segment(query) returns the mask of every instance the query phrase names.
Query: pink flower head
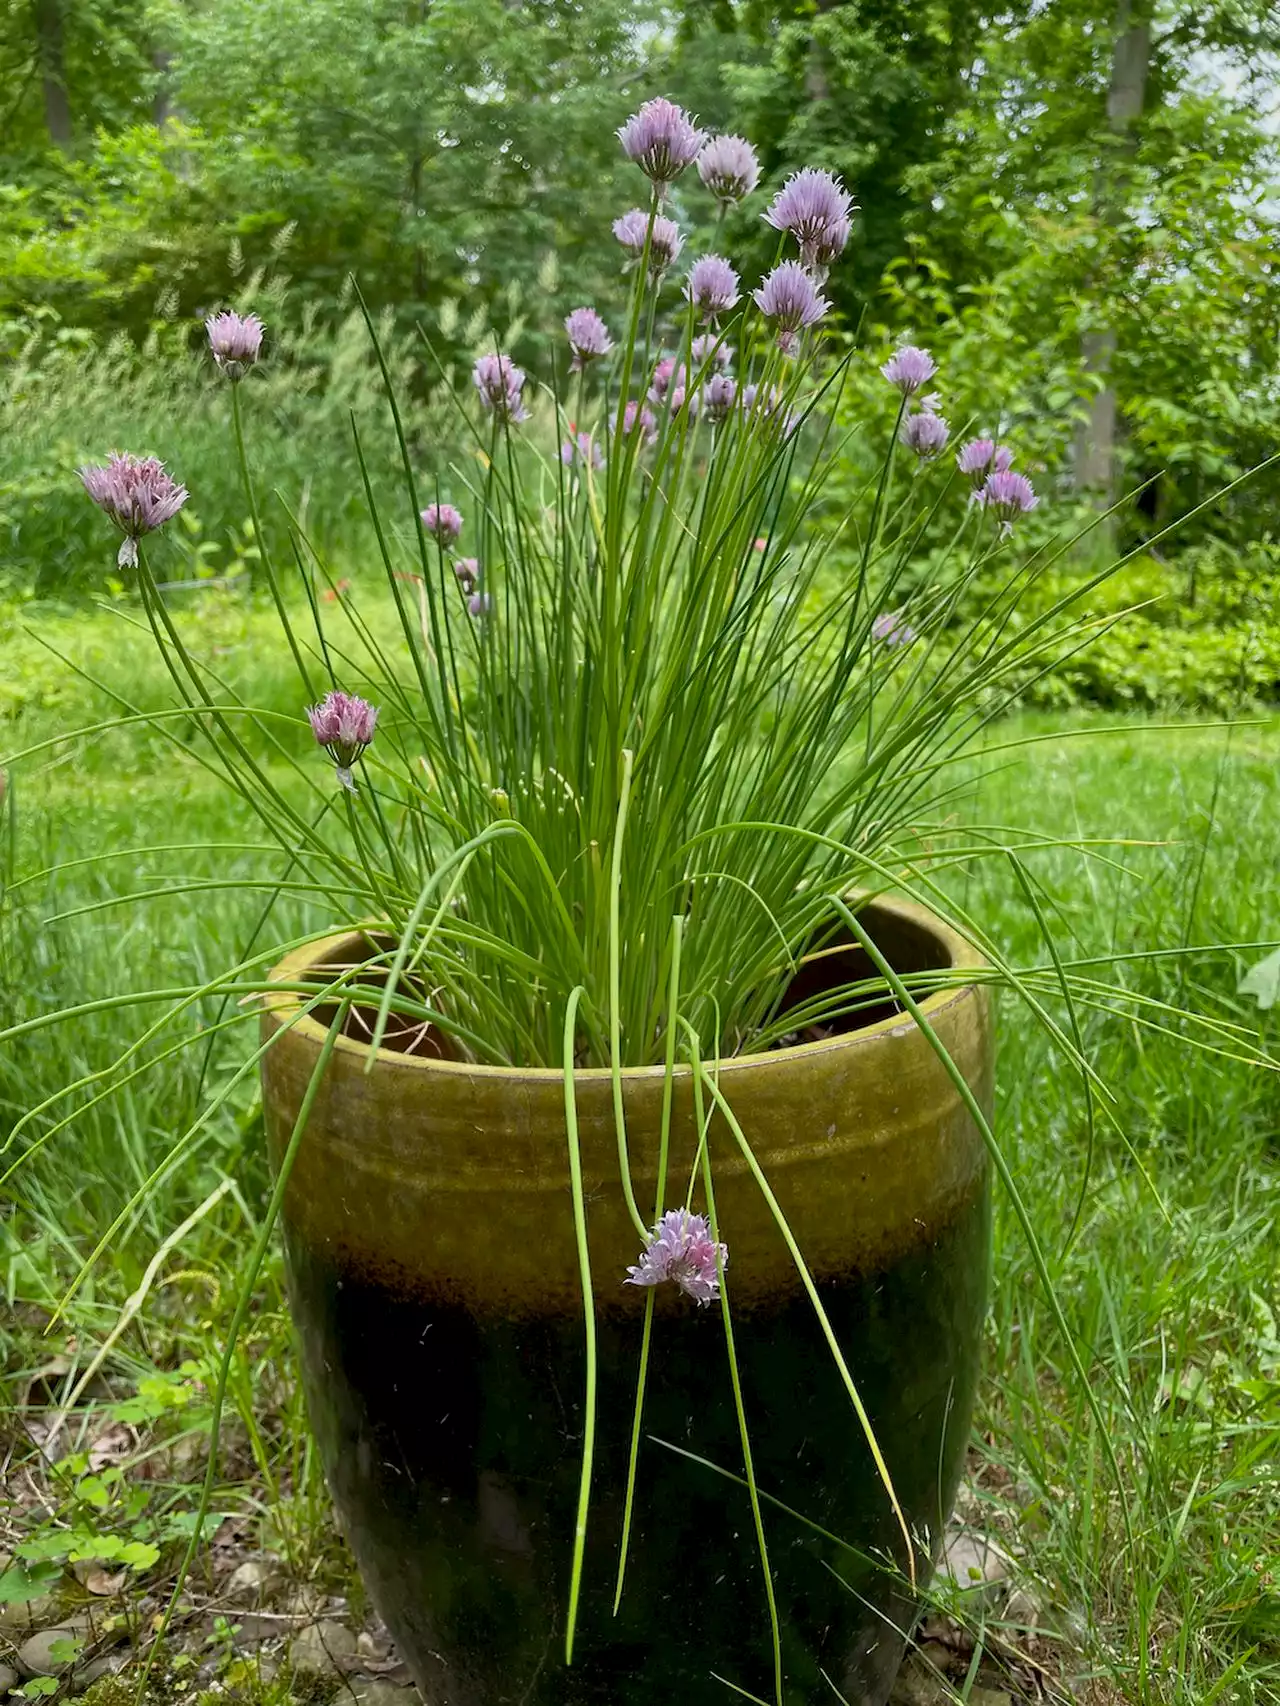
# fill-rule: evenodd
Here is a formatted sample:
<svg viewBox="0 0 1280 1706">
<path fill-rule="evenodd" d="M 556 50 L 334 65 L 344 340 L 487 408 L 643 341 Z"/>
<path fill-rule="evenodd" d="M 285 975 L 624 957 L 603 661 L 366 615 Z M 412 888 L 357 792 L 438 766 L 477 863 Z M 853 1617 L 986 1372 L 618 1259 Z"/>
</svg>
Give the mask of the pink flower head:
<svg viewBox="0 0 1280 1706">
<path fill-rule="evenodd" d="M 113 451 L 109 453 L 107 466 L 84 466 L 77 471 L 89 496 L 126 535 L 116 558 L 119 566 L 136 566 L 138 561 L 137 539 L 159 528 L 182 508 L 188 497 L 187 489 L 173 480 L 160 460 Z"/>
<path fill-rule="evenodd" d="M 459 537 L 463 529 L 463 517 L 457 508 L 449 504 L 432 503 L 421 511 L 421 520 L 425 531 L 443 548 L 451 546 Z"/>
<path fill-rule="evenodd" d="M 603 320 L 593 308 L 583 307 L 574 310 L 565 318 L 564 325 L 573 355 L 571 366 L 574 371 L 580 371 L 591 361 L 605 356 L 614 345 Z"/>
<path fill-rule="evenodd" d="M 680 176 L 698 155 L 706 139 L 706 134 L 698 129 L 684 109 L 659 96 L 647 102 L 616 132 L 625 153 L 656 184 L 663 189 Z"/>
<path fill-rule="evenodd" d="M 903 345 L 894 354 L 880 369 L 882 376 L 906 396 L 910 396 L 919 391 L 937 371 L 937 367 L 928 351 L 912 345 Z"/>
<path fill-rule="evenodd" d="M 560 453 L 562 463 L 567 467 L 577 462 L 596 470 L 604 467 L 604 457 L 602 451 L 589 432 L 579 430 L 574 433 L 562 443 Z"/>
<path fill-rule="evenodd" d="M 789 177 L 763 216 L 774 228 L 792 234 L 800 246 L 801 260 L 805 267 L 825 269 L 844 248 L 849 238 L 853 200 L 838 178 L 825 170 L 806 168 Z"/>
<path fill-rule="evenodd" d="M 789 354 L 794 351 L 801 331 L 821 320 L 830 306 L 829 301 L 820 296 L 810 275 L 799 262 L 789 261 L 782 263 L 763 279 L 761 287 L 754 292 L 754 299 L 764 316 L 777 321 L 777 340 L 780 350 Z"/>
<path fill-rule="evenodd" d="M 258 360 L 265 327 L 257 315 L 253 313 L 243 317 L 229 310 L 206 319 L 205 324 L 211 352 L 219 368 L 223 370 L 232 382 L 238 382 L 250 366 Z"/>
<path fill-rule="evenodd" d="M 656 363 L 647 392 L 647 400 L 656 406 L 665 403 L 670 392 L 673 409 L 678 408 L 683 397 L 687 384 L 687 375 L 684 363 L 677 365 L 673 358 L 664 357 Z M 673 380 L 675 389 L 672 393 Z"/>
<path fill-rule="evenodd" d="M 654 216 L 651 232 L 649 216 L 644 210 L 634 209 L 614 221 L 612 228 L 615 237 L 629 257 L 638 261 L 643 259 L 647 238 L 649 248 L 648 269 L 656 277 L 673 264 L 683 248 L 683 239 L 675 222 L 661 215 Z"/>
<path fill-rule="evenodd" d="M 696 368 L 700 368 L 709 360 L 716 369 L 725 370 L 731 365 L 733 358 L 733 349 L 713 333 L 707 333 L 693 340 L 691 347 L 691 357 Z"/>
<path fill-rule="evenodd" d="M 335 761 L 337 777 L 342 786 L 353 792 L 352 767 L 374 738 L 378 715 L 377 709 L 361 698 L 333 689 L 319 705 L 308 708 L 307 713 L 315 739 Z"/>
<path fill-rule="evenodd" d="M 710 424 L 717 424 L 725 420 L 732 412 L 737 394 L 737 385 L 735 380 L 727 374 L 715 373 L 707 380 L 702 392 L 702 403 L 705 417 Z"/>
<path fill-rule="evenodd" d="M 471 616 L 478 619 L 492 613 L 493 602 L 489 593 L 477 590 L 471 594 L 468 600 L 468 610 Z"/>
<path fill-rule="evenodd" d="M 689 301 L 708 320 L 732 309 L 739 299 L 739 277 L 730 263 L 720 256 L 708 255 L 698 259 L 690 270 L 685 293 Z"/>
<path fill-rule="evenodd" d="M 649 408 L 643 407 L 633 399 L 626 404 L 622 417 L 622 429 L 624 436 L 629 437 L 638 433 L 639 441 L 642 447 L 651 443 L 656 437 L 656 419 Z M 610 425 L 611 431 L 617 431 L 618 419 L 616 410 L 611 417 Z"/>
<path fill-rule="evenodd" d="M 476 590 L 480 579 L 480 566 L 477 558 L 463 558 L 454 562 L 452 566 L 453 573 L 463 593 L 470 595 Z"/>
<path fill-rule="evenodd" d="M 700 1305 L 709 1305 L 719 1293 L 719 1273 L 728 1263 L 727 1245 L 712 1240 L 706 1218 L 683 1209 L 668 1211 L 658 1222 L 638 1264 L 630 1267 L 624 1283 L 651 1287 L 670 1280 Z"/>
<path fill-rule="evenodd" d="M 982 486 L 990 472 L 1007 472 L 1012 463 L 1013 453 L 1007 447 L 999 446 L 992 439 L 983 437 L 973 439 L 965 443 L 957 453 L 956 461 L 959 471 L 969 477 L 976 490 Z"/>
<path fill-rule="evenodd" d="M 491 352 L 478 358 L 474 366 L 473 377 L 482 405 L 494 414 L 495 420 L 514 424 L 526 420 L 529 414 L 523 405 L 522 394 L 525 378 L 524 371 L 513 363 L 509 355 Z"/>
<path fill-rule="evenodd" d="M 996 515 L 1000 522 L 1001 533 L 1006 536 L 1012 531 L 1013 522 L 1019 515 L 1028 513 L 1037 506 L 1039 500 L 1027 476 L 1006 470 L 991 473 L 977 494 L 977 501 Z"/>
<path fill-rule="evenodd" d="M 935 459 L 946 446 L 949 436 L 949 424 L 940 416 L 928 410 L 910 413 L 902 424 L 900 435 L 902 443 L 915 452 L 922 461 Z"/>
<path fill-rule="evenodd" d="M 918 637 L 916 632 L 905 620 L 898 611 L 880 613 L 872 623 L 871 630 L 873 637 L 887 647 L 893 649 L 911 644 Z"/>
<path fill-rule="evenodd" d="M 709 141 L 697 157 L 697 170 L 702 183 L 724 205 L 736 203 L 754 190 L 759 180 L 760 170 L 755 150 L 746 140 L 735 135 L 720 135 Z"/>
</svg>

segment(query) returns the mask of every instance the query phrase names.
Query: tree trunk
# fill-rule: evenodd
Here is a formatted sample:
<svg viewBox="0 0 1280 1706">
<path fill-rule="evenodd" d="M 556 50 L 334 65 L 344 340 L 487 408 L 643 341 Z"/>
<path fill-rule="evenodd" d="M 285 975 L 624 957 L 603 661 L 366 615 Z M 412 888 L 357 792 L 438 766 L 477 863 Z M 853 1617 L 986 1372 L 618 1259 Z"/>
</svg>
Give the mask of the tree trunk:
<svg viewBox="0 0 1280 1706">
<path fill-rule="evenodd" d="M 51 142 L 65 151 L 70 149 L 73 139 L 71 113 L 66 84 L 61 0 L 33 0 L 33 13 L 37 58 L 40 70 L 47 129 Z"/>
<path fill-rule="evenodd" d="M 1132 126 L 1142 116 L 1150 56 L 1150 20 L 1144 5 L 1136 16 L 1133 0 L 1118 0 L 1106 113 L 1108 131 L 1116 138 L 1098 172 L 1095 209 L 1100 223 L 1115 224 L 1122 216 L 1130 162 L 1136 145 Z M 1111 377 L 1116 349 L 1116 333 L 1111 327 L 1086 333 L 1081 341 L 1085 372 L 1098 377 L 1102 384 L 1088 396 L 1088 415 L 1077 430 L 1075 466 L 1077 487 L 1095 493 L 1101 507 L 1108 507 L 1115 501 L 1117 482 L 1117 438 L 1122 427 Z"/>
<path fill-rule="evenodd" d="M 161 131 L 176 114 L 172 99 L 169 71 L 173 55 L 168 50 L 156 47 L 152 52 L 152 63 L 157 75 L 153 99 L 153 117 L 156 128 Z"/>
</svg>

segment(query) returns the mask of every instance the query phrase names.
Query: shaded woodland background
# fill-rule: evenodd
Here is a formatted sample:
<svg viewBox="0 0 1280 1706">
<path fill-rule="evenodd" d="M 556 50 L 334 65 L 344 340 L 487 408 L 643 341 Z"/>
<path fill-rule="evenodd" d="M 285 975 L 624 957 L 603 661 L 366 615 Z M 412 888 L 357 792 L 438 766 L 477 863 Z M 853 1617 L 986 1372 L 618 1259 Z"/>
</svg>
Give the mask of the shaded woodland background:
<svg viewBox="0 0 1280 1706">
<path fill-rule="evenodd" d="M 1280 698 L 1280 485 L 1269 470 L 1205 512 L 1196 507 L 1277 449 L 1280 12 L 1266 0 L 1054 0 L 986 8 L 954 0 L 446 0 L 155 0 L 7 0 L 2 17 L 0 150 L 0 581 L 11 598 L 69 598 L 104 585 L 92 518 L 70 481 L 75 462 L 121 442 L 165 456 L 193 489 L 177 575 L 235 577 L 254 557 L 226 446 L 225 400 L 198 366 L 201 315 L 223 304 L 259 307 L 274 334 L 258 427 L 259 450 L 330 549 L 357 569 L 365 544 L 348 413 L 373 407 L 372 362 L 351 279 L 380 318 L 426 452 L 443 452 L 431 395 L 447 372 L 499 337 L 535 375 L 548 375 L 562 316 L 576 304 L 613 300 L 619 260 L 608 226 L 644 188 L 619 155 L 613 130 L 644 97 L 662 91 L 760 147 L 767 190 L 804 163 L 840 171 L 861 205 L 854 241 L 830 283 L 845 331 L 871 352 L 906 334 L 939 354 L 953 427 L 971 419 L 1018 441 L 1051 497 L 1038 525 L 1069 534 L 1097 508 L 1128 499 L 1069 559 L 1083 573 L 1100 552 L 1151 545 L 1109 589 L 1099 613 L 1146 605 L 1051 692 L 1110 704 L 1230 706 Z M 760 194 L 733 214 L 723 238 L 748 274 L 772 253 Z"/>
</svg>

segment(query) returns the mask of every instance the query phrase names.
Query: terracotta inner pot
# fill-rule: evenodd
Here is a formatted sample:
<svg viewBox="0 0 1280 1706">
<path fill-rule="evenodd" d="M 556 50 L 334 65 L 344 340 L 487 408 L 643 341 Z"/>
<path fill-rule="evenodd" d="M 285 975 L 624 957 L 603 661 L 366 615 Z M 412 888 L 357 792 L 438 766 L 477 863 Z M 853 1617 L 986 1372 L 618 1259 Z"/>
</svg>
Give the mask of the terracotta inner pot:
<svg viewBox="0 0 1280 1706">
<path fill-rule="evenodd" d="M 385 1050 L 366 1074 L 367 1046 L 340 1038 L 290 1178 L 285 1210 L 291 1291 L 311 1412 L 337 1506 L 369 1588 L 433 1706 L 652 1699 L 653 1688 L 724 1677 L 764 1699 L 772 1695 L 772 1644 L 721 1317 L 668 1287 L 658 1288 L 626 1583 L 617 1616 L 613 1606 L 645 1294 L 621 1282 L 640 1245 L 623 1205 L 608 1072 L 578 1072 L 576 1091 L 599 1350 L 596 1465 L 575 1663 L 565 1670 L 562 1648 L 583 1427 L 583 1304 L 571 1209 L 561 1073 L 483 1067 Z M 985 1148 L 938 1059 L 909 1017 L 891 1014 L 845 1035 L 723 1062 L 718 1079 L 797 1237 L 873 1422 L 925 1566 L 941 1535 L 963 1461 L 985 1301 L 990 1206 Z M 779 1610 L 788 1699 L 817 1699 L 833 1682 L 850 1702 L 881 1702 L 888 1692 L 914 1608 L 900 1575 L 904 1547 L 860 1429 L 783 1239 L 724 1121 L 715 1119 L 709 1137 L 743 1395 Z M 283 991 L 263 1013 L 268 1140 L 279 1159 L 326 1031 Z M 993 1053 L 988 992 L 968 985 L 928 996 L 924 1010 L 983 1104 L 990 1108 Z M 918 907 L 878 900 L 863 916 L 891 961 L 904 970 L 978 964 L 970 947 Z M 663 1071 L 627 1071 L 624 1098 L 633 1187 L 646 1215 L 654 1205 Z M 667 1208 L 682 1204 L 696 1145 L 690 1072 L 676 1078 Z M 353 945 L 342 938 L 285 959 L 276 975 L 290 982 Z"/>
</svg>

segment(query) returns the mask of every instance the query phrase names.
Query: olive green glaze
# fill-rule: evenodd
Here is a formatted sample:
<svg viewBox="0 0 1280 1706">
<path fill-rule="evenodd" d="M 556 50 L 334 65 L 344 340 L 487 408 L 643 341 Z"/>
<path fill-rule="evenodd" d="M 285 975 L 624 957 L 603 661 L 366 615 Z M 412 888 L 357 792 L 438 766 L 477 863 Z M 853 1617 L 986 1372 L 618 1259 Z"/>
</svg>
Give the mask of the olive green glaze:
<svg viewBox="0 0 1280 1706">
<path fill-rule="evenodd" d="M 561 1073 L 467 1065 L 389 1052 L 366 1074 L 367 1045 L 340 1037 L 288 1187 L 287 1216 L 312 1246 L 343 1251 L 370 1278 L 406 1296 L 423 1293 L 516 1316 L 579 1307 L 581 1288 L 571 1215 Z M 921 1227 L 947 1221 L 970 1196 L 986 1165 L 985 1148 L 936 1055 L 910 1019 L 901 1016 L 825 1041 L 724 1062 L 718 1078 L 815 1274 L 872 1271 L 915 1243 Z M 639 1253 L 620 1190 L 610 1074 L 596 1069 L 575 1075 L 593 1277 L 603 1303 L 637 1307 L 639 1299 L 617 1295 L 617 1278 Z M 733 1249 L 733 1296 L 745 1304 L 794 1283 L 791 1260 L 725 1124 L 712 1125 L 711 1148 L 719 1216 Z M 314 1017 L 298 1017 L 298 997 L 283 993 L 268 999 L 262 1032 L 275 1040 L 262 1065 L 269 1136 L 276 1148 L 286 1139 L 326 1030 Z M 986 990 L 968 987 L 929 996 L 923 1010 L 984 1104 L 990 1103 L 992 1062 L 990 1004 Z M 658 1066 L 624 1073 L 624 1104 L 634 1190 L 646 1213 L 654 1201 L 663 1070 Z M 975 964 L 970 945 L 915 907 L 881 900 L 866 916 L 898 963 L 919 963 L 932 946 L 935 963 Z M 670 1204 L 680 1201 L 696 1147 L 691 1073 L 677 1073 L 672 1130 Z M 337 939 L 287 957 L 273 975 L 292 982 L 344 945 Z"/>
<path fill-rule="evenodd" d="M 433 1706 L 558 1706 L 651 1699 L 655 1690 L 706 1684 L 712 1671 L 767 1699 L 772 1693 L 771 1648 L 751 1512 L 742 1488 L 671 1446 L 740 1477 L 743 1465 L 719 1315 L 660 1287 L 626 1592 L 617 1618 L 612 1606 L 644 1293 L 620 1283 L 640 1244 L 622 1206 L 608 1072 L 579 1072 L 576 1082 L 600 1352 L 597 1452 L 577 1653 L 569 1671 L 561 1655 L 583 1420 L 582 1300 L 574 1241 L 560 1073 L 477 1067 L 386 1052 L 366 1076 L 367 1047 L 340 1038 L 285 1195 L 291 1293 L 311 1413 L 337 1507 L 371 1593 Z M 890 1018 L 842 1037 L 723 1064 L 719 1078 L 803 1248 L 882 1445 L 923 1562 L 936 1547 L 963 1463 L 985 1303 L 989 1202 L 986 1150 L 935 1055 L 910 1020 Z M 766 1506 L 789 1702 L 830 1697 L 824 1672 L 853 1706 L 881 1706 L 891 1684 L 914 1607 L 901 1582 L 866 1556 L 904 1558 L 888 1503 L 787 1251 L 723 1122 L 709 1135 L 746 1409 L 760 1487 L 843 1543 Z M 266 1006 L 264 1080 L 269 1141 L 278 1160 L 326 1031 L 282 992 Z M 970 986 L 929 996 L 924 1009 L 983 1104 L 990 1107 L 993 1054 L 988 993 Z M 899 968 L 976 963 L 969 946 L 917 908 L 879 901 L 863 917 Z M 652 1206 L 662 1070 L 624 1074 L 633 1185 L 646 1214 Z M 668 1205 L 681 1202 L 695 1144 L 688 1073 L 677 1084 Z M 276 975 L 291 982 L 344 945 L 330 942 L 282 962 Z"/>
</svg>

